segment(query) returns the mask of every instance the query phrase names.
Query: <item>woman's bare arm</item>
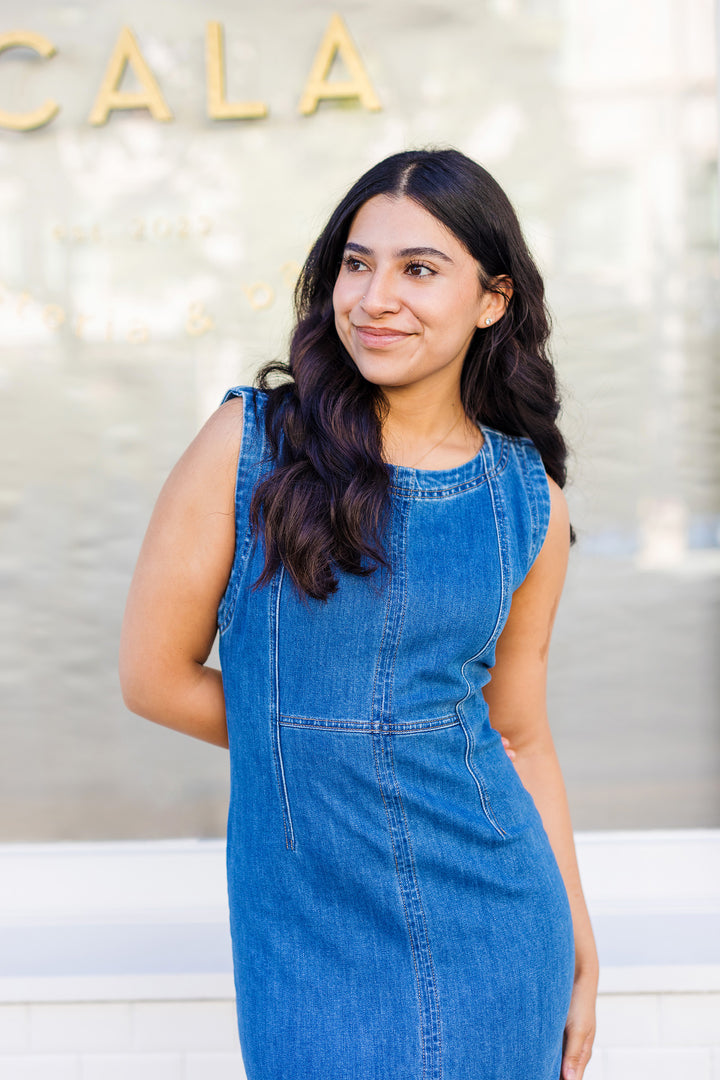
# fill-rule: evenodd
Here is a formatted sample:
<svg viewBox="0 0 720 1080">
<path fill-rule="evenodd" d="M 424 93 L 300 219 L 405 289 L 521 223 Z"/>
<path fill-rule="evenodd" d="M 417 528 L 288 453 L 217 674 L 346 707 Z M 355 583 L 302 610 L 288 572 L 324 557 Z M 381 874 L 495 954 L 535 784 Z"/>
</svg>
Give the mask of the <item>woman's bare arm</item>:
<svg viewBox="0 0 720 1080">
<path fill-rule="evenodd" d="M 562 1075 L 565 1080 L 580 1080 L 590 1054 L 595 1029 L 594 1006 L 598 975 L 598 963 L 593 934 L 581 886 L 566 793 L 549 726 L 546 704 L 547 661 L 553 624 L 566 573 L 569 548 L 569 519 L 564 495 L 558 485 L 550 480 L 551 508 L 549 528 L 543 547 L 528 575 L 514 595 L 508 619 L 498 642 L 491 682 L 484 689 L 492 725 L 511 743 L 516 770 L 537 806 L 566 887 L 573 917 L 576 958 L 575 986 L 566 1029 L 566 1042 Z"/>
<path fill-rule="evenodd" d="M 153 721 L 220 746 L 228 745 L 221 672 L 205 665 L 216 634 L 216 613 L 231 571 L 235 544 L 234 489 L 242 430 L 242 398 L 233 398 L 219 408 L 209 419 L 172 470 L 158 497 L 140 552 L 129 591 L 121 634 L 119 674 L 124 701 L 130 710 Z"/>
</svg>

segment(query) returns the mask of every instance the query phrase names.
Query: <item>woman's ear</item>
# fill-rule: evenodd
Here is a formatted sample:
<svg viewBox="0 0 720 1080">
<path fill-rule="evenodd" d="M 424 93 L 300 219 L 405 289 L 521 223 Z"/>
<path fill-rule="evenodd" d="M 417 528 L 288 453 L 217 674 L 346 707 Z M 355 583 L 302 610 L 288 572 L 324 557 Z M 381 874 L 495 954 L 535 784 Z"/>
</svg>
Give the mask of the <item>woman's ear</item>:
<svg viewBox="0 0 720 1080">
<path fill-rule="evenodd" d="M 507 310 L 507 306 L 513 294 L 514 289 L 512 279 L 508 276 L 500 276 L 492 283 L 497 287 L 502 298 L 502 315 Z"/>
<path fill-rule="evenodd" d="M 485 290 L 483 300 L 481 315 L 476 325 L 481 328 L 487 328 L 499 320 L 505 314 L 509 302 L 513 294 L 513 284 L 511 278 L 507 276 L 501 276 L 492 280 L 491 288 Z"/>
</svg>

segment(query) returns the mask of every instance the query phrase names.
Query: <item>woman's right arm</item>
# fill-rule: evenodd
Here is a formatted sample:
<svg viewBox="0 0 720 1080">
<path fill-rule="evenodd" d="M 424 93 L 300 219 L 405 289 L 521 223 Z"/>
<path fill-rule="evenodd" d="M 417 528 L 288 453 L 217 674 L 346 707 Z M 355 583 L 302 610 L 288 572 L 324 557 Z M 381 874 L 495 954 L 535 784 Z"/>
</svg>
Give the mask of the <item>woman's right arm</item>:
<svg viewBox="0 0 720 1080">
<path fill-rule="evenodd" d="M 160 492 L 142 545 L 130 587 L 121 634 L 119 671 L 123 699 L 130 710 L 150 720 L 226 748 L 228 744 L 221 671 L 204 665 L 215 639 L 217 610 L 231 573 L 235 544 L 234 494 L 242 427 L 242 398 L 231 398 L 212 415 L 175 466 Z"/>
</svg>

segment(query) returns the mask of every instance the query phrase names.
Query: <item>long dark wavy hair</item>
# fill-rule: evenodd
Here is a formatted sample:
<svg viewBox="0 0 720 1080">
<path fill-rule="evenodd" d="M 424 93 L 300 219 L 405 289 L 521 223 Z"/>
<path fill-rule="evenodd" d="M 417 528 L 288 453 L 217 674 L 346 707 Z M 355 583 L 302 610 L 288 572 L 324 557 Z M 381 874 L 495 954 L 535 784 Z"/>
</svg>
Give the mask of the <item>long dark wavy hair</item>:
<svg viewBox="0 0 720 1080">
<path fill-rule="evenodd" d="M 407 151 L 390 156 L 364 174 L 340 202 L 313 247 L 300 274 L 294 296 L 296 320 L 287 362 L 272 361 L 260 370 L 255 383 L 267 393 L 266 432 L 274 466 L 254 490 L 250 515 L 256 538 L 264 540 L 265 564 L 255 588 L 269 583 L 281 562 L 302 595 L 325 601 L 338 587 L 337 569 L 361 576 L 387 565 L 383 541 L 391 474 L 381 455 L 381 426 L 388 407 L 381 389 L 363 377 L 336 333 L 332 297 L 351 223 L 360 206 L 375 196 L 407 197 L 418 203 L 451 231 L 477 261 L 482 289 L 502 292 L 504 277 L 512 279 L 512 293 L 504 315 L 488 328 L 476 329 L 465 358 L 461 376 L 461 399 L 468 418 L 511 435 L 529 436 L 540 452 L 547 472 L 561 487 L 565 485 L 567 448 L 556 423 L 560 408 L 554 368 L 545 349 L 551 328 L 541 277 L 524 240 L 516 214 L 501 187 L 485 169 L 455 149 Z"/>
</svg>

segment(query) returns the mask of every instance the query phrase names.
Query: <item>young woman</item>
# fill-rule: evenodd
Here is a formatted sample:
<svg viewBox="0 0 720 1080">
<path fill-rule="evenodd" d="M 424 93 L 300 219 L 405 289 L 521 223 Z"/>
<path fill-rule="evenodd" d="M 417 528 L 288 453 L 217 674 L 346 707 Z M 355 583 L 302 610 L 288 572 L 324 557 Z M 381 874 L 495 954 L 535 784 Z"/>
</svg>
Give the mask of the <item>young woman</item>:
<svg viewBox="0 0 720 1080">
<path fill-rule="evenodd" d="M 593 1040 L 598 961 L 578 875 L 566 798 L 545 710 L 548 644 L 565 574 L 571 531 L 564 495 L 566 447 L 555 423 L 560 404 L 545 346 L 549 331 L 541 282 L 508 199 L 485 170 L 455 150 L 398 153 L 369 170 L 343 199 L 312 249 L 299 281 L 289 363 L 267 365 L 256 388 L 234 387 L 176 465 L 158 499 L 133 578 L 122 635 L 121 680 L 128 708 L 152 720 L 230 749 L 231 789 L 227 845 L 228 882 L 240 1038 L 249 1080 L 581 1080 Z M 222 673 L 204 665 L 219 628 Z"/>
</svg>

